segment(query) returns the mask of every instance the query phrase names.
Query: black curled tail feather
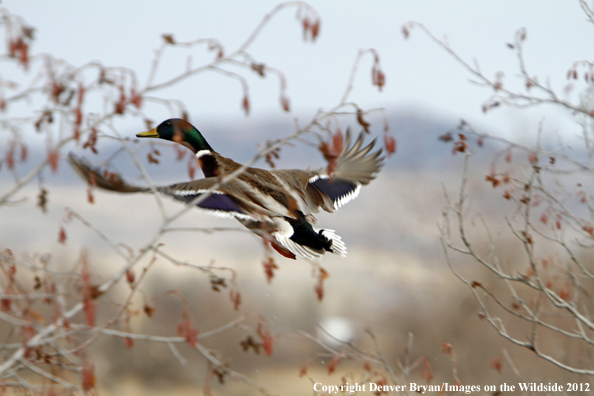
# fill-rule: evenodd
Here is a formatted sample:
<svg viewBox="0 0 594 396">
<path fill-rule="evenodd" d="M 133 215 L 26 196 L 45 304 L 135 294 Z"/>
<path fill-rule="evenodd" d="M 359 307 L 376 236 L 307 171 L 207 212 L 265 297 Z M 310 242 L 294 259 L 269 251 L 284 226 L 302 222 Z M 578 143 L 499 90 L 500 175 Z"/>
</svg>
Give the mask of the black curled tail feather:
<svg viewBox="0 0 594 396">
<path fill-rule="evenodd" d="M 309 248 L 317 252 L 321 252 L 326 251 L 344 257 L 346 256 L 346 247 L 339 236 L 333 230 L 325 229 L 315 230 L 311 224 L 302 213 L 297 219 L 285 218 L 293 228 L 293 234 L 289 239 L 298 244 Z"/>
<path fill-rule="evenodd" d="M 293 229 L 293 234 L 290 238 L 292 241 L 300 245 L 308 247 L 316 251 L 330 251 L 332 241 L 320 233 L 315 231 L 309 221 L 302 214 L 295 219 L 285 218 L 289 223 Z"/>
</svg>

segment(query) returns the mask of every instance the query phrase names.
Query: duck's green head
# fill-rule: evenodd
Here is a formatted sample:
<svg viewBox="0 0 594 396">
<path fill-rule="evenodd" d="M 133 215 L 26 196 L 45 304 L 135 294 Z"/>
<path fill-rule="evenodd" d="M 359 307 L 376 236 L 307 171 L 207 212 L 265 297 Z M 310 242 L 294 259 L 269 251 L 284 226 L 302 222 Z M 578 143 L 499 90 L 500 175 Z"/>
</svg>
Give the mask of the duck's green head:
<svg viewBox="0 0 594 396">
<path fill-rule="evenodd" d="M 194 152 L 195 154 L 202 151 L 213 151 L 200 132 L 190 123 L 182 119 L 172 118 L 163 122 L 155 128 L 148 131 L 136 134 L 136 137 L 143 138 L 158 138 L 175 142 L 185 146 Z"/>
</svg>

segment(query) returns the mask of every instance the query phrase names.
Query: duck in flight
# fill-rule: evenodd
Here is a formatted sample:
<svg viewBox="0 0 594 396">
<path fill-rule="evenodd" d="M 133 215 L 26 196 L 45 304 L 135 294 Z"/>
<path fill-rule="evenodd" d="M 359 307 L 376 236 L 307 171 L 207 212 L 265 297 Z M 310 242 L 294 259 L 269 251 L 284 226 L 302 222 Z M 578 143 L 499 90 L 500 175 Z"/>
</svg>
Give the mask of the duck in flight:
<svg viewBox="0 0 594 396">
<path fill-rule="evenodd" d="M 233 179 L 218 187 L 221 178 L 238 170 L 242 165 L 217 153 L 193 125 L 183 119 L 168 119 L 152 130 L 136 134 L 140 138 L 158 138 L 175 142 L 186 147 L 194 153 L 205 178 L 188 182 L 156 187 L 156 191 L 187 204 L 193 204 L 203 195 L 209 195 L 196 204 L 197 208 L 210 214 L 234 218 L 251 231 L 269 242 L 276 251 L 285 257 L 294 259 L 298 256 L 310 259 L 319 259 L 327 252 L 346 257 L 346 246 L 334 230 L 315 228 L 313 215 L 321 209 L 331 213 L 356 197 L 362 185 L 368 185 L 377 175 L 383 165 L 382 149 L 372 152 L 376 140 L 363 147 L 363 133 L 351 144 L 351 137 L 348 129 L 342 149 L 336 158 L 336 165 L 330 175 L 328 169 L 308 170 L 266 170 L 248 167 Z M 97 169 L 92 167 L 83 159 L 70 154 L 70 161 L 76 170 L 92 184 L 104 189 L 123 193 L 152 192 L 151 188 L 130 185 L 117 175 L 106 177 Z"/>
</svg>

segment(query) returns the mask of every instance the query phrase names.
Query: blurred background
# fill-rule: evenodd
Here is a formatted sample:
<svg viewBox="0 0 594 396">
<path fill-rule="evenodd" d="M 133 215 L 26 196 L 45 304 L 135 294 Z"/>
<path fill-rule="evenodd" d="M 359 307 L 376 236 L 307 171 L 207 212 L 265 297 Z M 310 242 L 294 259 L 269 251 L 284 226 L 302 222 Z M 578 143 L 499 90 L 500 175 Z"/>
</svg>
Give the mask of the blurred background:
<svg viewBox="0 0 594 396">
<path fill-rule="evenodd" d="M 299 370 L 320 348 L 300 335 L 301 330 L 316 335 L 320 325 L 339 338 L 372 350 L 374 345 L 364 331 L 372 329 L 386 358 L 396 368 L 411 334 L 415 337 L 412 357 L 427 356 L 438 382 L 453 382 L 451 357 L 442 353 L 443 343 L 450 343 L 456 351 L 458 375 L 463 383 L 483 385 L 524 380 L 561 383 L 571 377 L 532 357 L 529 352 L 505 343 L 477 314 L 479 308 L 466 287 L 454 277 L 445 262 L 437 226 L 445 203 L 444 192 L 455 193 L 459 185 L 463 159 L 437 138 L 455 128 L 463 118 L 477 130 L 532 146 L 541 120 L 545 132 L 571 145 L 580 129 L 566 113 L 552 108 L 503 108 L 484 113 L 481 107 L 493 92 L 473 83 L 463 65 L 416 28 L 406 40 L 401 27 L 409 21 L 420 22 L 470 64 L 476 62 L 487 77 L 503 70 L 506 84 L 519 87 L 517 55 L 507 46 L 519 28 L 526 27 L 525 61 L 531 75 L 537 75 L 569 98 L 579 98 L 581 91 L 568 89 L 566 75 L 575 60 L 592 59 L 591 28 L 577 1 L 563 1 L 434 2 L 408 1 L 310 1 L 321 17 L 320 37 L 313 43 L 304 41 L 294 8 L 283 11 L 268 24 L 250 47 L 250 53 L 258 60 L 285 73 L 292 112 L 284 113 L 278 104 L 278 79 L 249 76 L 250 114 L 246 117 L 241 107 L 243 93 L 237 81 L 214 74 L 200 75 L 159 95 L 184 101 L 191 120 L 218 152 L 241 163 L 251 159 L 263 140 L 283 137 L 312 119 L 318 109 L 329 109 L 341 100 L 359 49 L 376 48 L 387 82 L 381 93 L 371 83 L 371 56 L 361 60 L 350 98 L 364 109 L 383 108 L 398 147 L 377 179 L 362 190 L 360 196 L 334 214 L 319 214 L 318 221 L 341 235 L 349 250 L 348 258 L 325 257 L 322 264 L 329 274 L 322 303 L 313 291 L 317 281 L 308 262 L 276 259 L 279 268 L 269 285 L 262 269 L 262 242 L 246 232 L 174 233 L 164 237 L 165 248 L 179 259 L 234 268 L 243 298 L 238 314 L 261 313 L 278 337 L 272 357 L 241 351 L 244 333 L 237 329 L 209 338 L 207 344 L 231 358 L 231 367 L 269 388 L 273 394 L 299 395 L 311 393 L 312 382 L 342 384 L 341 375 L 361 371 L 361 362 L 344 362 L 333 376 L 327 376 L 328 359 L 316 358 L 307 376 L 299 378 Z M 106 1 L 98 2 L 5 0 L 1 5 L 36 28 L 34 52 L 48 52 L 76 66 L 98 59 L 103 65 L 135 70 L 141 84 L 147 79 L 154 53 L 166 33 L 181 41 L 214 37 L 229 51 L 240 45 L 277 2 L 209 1 Z M 84 245 L 91 252 L 93 271 L 99 280 L 122 263 L 91 232 L 79 225 L 68 226 L 67 246 L 56 246 L 58 225 L 63 223 L 64 208 L 71 208 L 113 239 L 137 248 L 161 222 L 152 196 L 122 196 L 96 191 L 94 206 L 87 203 L 86 186 L 64 163 L 59 173 L 47 175 L 45 183 L 53 186 L 46 215 L 35 209 L 35 198 L 3 211 L 0 223 L 0 246 L 21 255 L 51 253 L 58 262 L 73 263 Z M 182 351 L 189 364 L 183 367 L 165 345 L 139 342 L 125 353 L 122 339 L 101 338 L 94 346 L 101 394 L 196 394 L 206 374 L 205 361 L 193 350 Z M 211 290 L 209 279 L 198 271 L 162 262 L 157 263 L 143 285 L 148 297 L 179 289 L 191 303 L 192 315 L 201 332 L 220 326 L 237 316 L 225 293 Z M 473 159 L 469 185 L 471 213 L 481 213 L 498 226 L 504 226 L 503 212 L 513 210 L 484 179 L 493 158 L 506 148 L 488 141 Z M 155 306 L 155 317 L 137 316 L 130 321 L 133 332 L 173 336 L 182 310 L 178 300 L 163 298 Z M 176 162 L 174 149 L 162 149 L 161 165 L 147 167 L 157 185 L 186 180 L 186 164 Z M 308 146 L 283 147 L 277 168 L 326 166 L 320 153 Z M 181 227 L 236 227 L 233 221 L 191 212 L 175 224 Z M 187 55 L 173 52 L 165 58 L 157 76 L 173 75 L 186 67 Z M 121 135 L 131 137 L 145 128 L 138 120 L 123 117 L 113 123 Z M 489 273 L 461 259 L 454 263 L 469 276 L 489 280 Z M 213 386 L 218 394 L 250 394 L 235 381 Z M 130 182 L 139 179 L 140 172 L 122 161 L 120 170 Z M 380 141 L 384 120 L 377 112 L 368 119 Z M 173 115 L 164 107 L 156 107 L 149 117 L 158 122 Z M 504 353 L 517 363 L 518 371 L 505 363 L 502 371 L 493 366 L 494 359 L 501 361 Z M 106 140 L 97 147 L 105 158 L 119 146 Z M 21 197 L 36 197 L 37 185 L 23 189 Z M 510 242 L 507 255 L 513 258 L 522 246 Z M 171 214 L 180 207 L 166 200 L 166 210 Z M 43 140 L 32 147 L 32 155 L 44 148 Z M 0 171 L 0 183 L 9 183 L 10 176 Z M 123 284 L 110 298 L 126 291 Z M 417 371 L 410 381 L 422 382 Z M 530 331 L 518 325 L 517 334 Z M 204 54 L 195 52 L 194 62 Z M 263 160 L 255 165 L 268 168 Z"/>
</svg>

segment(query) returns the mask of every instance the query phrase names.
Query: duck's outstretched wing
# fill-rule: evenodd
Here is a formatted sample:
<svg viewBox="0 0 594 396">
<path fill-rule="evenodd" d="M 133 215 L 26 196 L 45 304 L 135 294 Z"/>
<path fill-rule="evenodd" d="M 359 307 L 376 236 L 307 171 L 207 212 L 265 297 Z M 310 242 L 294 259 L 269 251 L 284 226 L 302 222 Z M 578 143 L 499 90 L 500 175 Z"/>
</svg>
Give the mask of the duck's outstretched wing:
<svg viewBox="0 0 594 396">
<path fill-rule="evenodd" d="M 234 186 L 225 186 L 214 189 L 218 182 L 218 178 L 207 178 L 185 183 L 180 183 L 167 186 L 161 186 L 155 187 L 156 191 L 185 203 L 191 203 L 203 196 L 207 196 L 195 205 L 199 208 L 210 214 L 227 217 L 234 217 L 242 219 L 254 219 L 249 214 L 250 208 L 233 196 Z M 91 165 L 83 158 L 78 157 L 70 152 L 69 160 L 75 170 L 90 184 L 105 190 L 123 193 L 144 193 L 151 192 L 151 188 L 132 185 L 123 180 L 119 174 L 102 170 Z"/>
<path fill-rule="evenodd" d="M 195 201 L 198 201 L 200 197 L 207 196 L 195 204 L 197 207 L 208 214 L 225 217 L 234 217 L 240 219 L 251 220 L 255 220 L 250 213 L 253 209 L 249 203 L 237 198 L 233 191 L 235 186 L 232 182 L 225 185 L 214 188 L 220 180 L 214 177 L 160 187 L 156 187 L 156 190 L 177 200 L 189 204 Z"/>
<path fill-rule="evenodd" d="M 77 157 L 74 153 L 69 153 L 68 158 L 72 166 L 77 173 L 91 185 L 107 190 L 116 192 L 125 193 L 148 192 L 150 189 L 131 185 L 124 181 L 119 174 L 111 172 L 106 169 L 102 169 L 98 167 L 94 167 L 83 157 Z"/>
<path fill-rule="evenodd" d="M 351 147 L 351 130 L 347 129 L 344 145 L 336 160 L 336 165 L 331 175 L 327 169 L 314 170 L 280 170 L 271 172 L 281 178 L 295 194 L 300 197 L 311 213 L 316 212 L 320 208 L 332 212 L 353 199 L 357 197 L 362 185 L 367 185 L 375 178 L 383 166 L 384 157 L 381 156 L 382 150 L 371 152 L 375 144 L 375 140 L 371 141 L 367 146 L 363 147 L 364 136 L 362 132 Z"/>
</svg>

